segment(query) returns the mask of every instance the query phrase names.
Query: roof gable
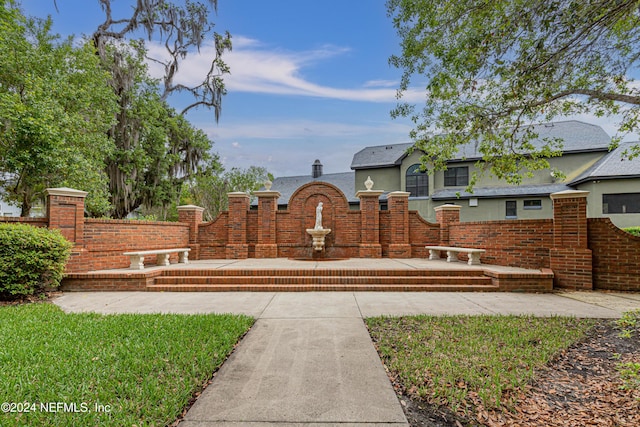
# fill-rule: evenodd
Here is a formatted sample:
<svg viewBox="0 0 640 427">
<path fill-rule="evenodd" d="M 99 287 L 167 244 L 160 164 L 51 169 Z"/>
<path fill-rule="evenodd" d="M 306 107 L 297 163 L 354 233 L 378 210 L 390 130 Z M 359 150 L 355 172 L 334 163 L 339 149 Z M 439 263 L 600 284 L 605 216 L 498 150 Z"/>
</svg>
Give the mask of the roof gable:
<svg viewBox="0 0 640 427">
<path fill-rule="evenodd" d="M 401 144 L 390 144 L 366 147 L 354 155 L 351 166 L 351 169 L 362 169 L 398 166 L 407 154 L 407 150 L 414 144 L 410 143 L 403 143 Z"/>
<path fill-rule="evenodd" d="M 630 160 L 624 156 L 623 152 L 635 144 L 639 144 L 639 142 L 632 143 L 622 143 L 615 149 L 604 156 L 582 174 L 572 181 L 570 184 L 575 185 L 589 181 L 597 180 L 612 179 L 635 178 L 640 177 L 640 156 Z"/>
</svg>

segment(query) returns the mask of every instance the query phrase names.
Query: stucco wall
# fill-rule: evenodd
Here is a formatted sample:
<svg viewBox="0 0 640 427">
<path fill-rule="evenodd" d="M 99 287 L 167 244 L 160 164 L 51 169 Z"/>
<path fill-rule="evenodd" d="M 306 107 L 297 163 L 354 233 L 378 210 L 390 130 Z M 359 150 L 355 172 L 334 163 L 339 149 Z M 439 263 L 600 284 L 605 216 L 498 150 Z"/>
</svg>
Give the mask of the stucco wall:
<svg viewBox="0 0 640 427">
<path fill-rule="evenodd" d="M 369 175 L 374 182 L 373 190 L 396 191 L 400 190 L 401 186 L 399 167 L 392 167 L 390 168 L 367 169 L 361 170 L 356 170 L 355 175 L 355 187 L 356 191 L 361 191 L 366 190 L 364 183 Z"/>
<path fill-rule="evenodd" d="M 591 182 L 579 185 L 577 189 L 585 190 L 590 192 L 588 199 L 587 214 L 589 218 L 596 218 L 603 217 L 610 218 L 611 222 L 619 228 L 623 228 L 635 226 L 640 226 L 640 213 L 616 214 L 603 214 L 602 194 L 635 193 L 640 193 L 640 180 L 636 179 L 616 179 L 614 180 L 606 180 Z"/>
</svg>

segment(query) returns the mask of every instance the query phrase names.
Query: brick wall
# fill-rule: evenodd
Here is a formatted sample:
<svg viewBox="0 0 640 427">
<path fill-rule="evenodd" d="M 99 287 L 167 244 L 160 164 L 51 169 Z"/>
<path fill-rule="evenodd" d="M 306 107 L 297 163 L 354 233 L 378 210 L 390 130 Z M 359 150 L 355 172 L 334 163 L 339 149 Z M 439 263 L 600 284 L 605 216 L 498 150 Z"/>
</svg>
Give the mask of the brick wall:
<svg viewBox="0 0 640 427">
<path fill-rule="evenodd" d="M 180 223 L 119 220 L 86 219 L 84 223 L 84 243 L 78 255 L 73 256 L 68 267 L 70 272 L 121 268 L 129 267 L 129 257 L 121 254 L 128 251 L 189 247 L 189 225 Z M 144 261 L 155 264 L 155 256 L 151 256 Z M 177 262 L 177 254 L 172 254 L 172 262 Z"/>
<path fill-rule="evenodd" d="M 0 223 L 18 223 L 30 225 L 37 227 L 42 227 L 40 228 L 48 227 L 49 221 L 48 223 L 48 218 L 42 218 L 20 217 L 10 217 L 0 216 Z"/>
<path fill-rule="evenodd" d="M 316 209 L 319 202 L 323 202 L 322 221 L 323 228 L 332 229 L 325 239 L 325 249 L 322 256 L 330 258 L 358 257 L 361 238 L 361 216 L 359 211 L 351 211 L 346 198 L 338 188 L 330 184 L 322 182 L 315 182 L 301 186 L 290 198 L 287 211 L 277 211 L 276 216 L 276 237 L 278 245 L 277 257 L 304 258 L 313 258 L 312 237 L 305 231 L 315 227 Z"/>
<path fill-rule="evenodd" d="M 417 211 L 410 211 L 408 215 L 409 227 L 409 236 L 411 248 L 411 256 L 417 258 L 428 258 L 429 254 L 427 250 L 423 247 L 427 245 L 436 245 L 440 243 L 440 225 L 428 222 L 421 217 Z"/>
<path fill-rule="evenodd" d="M 549 268 L 549 249 L 553 242 L 553 220 L 513 220 L 470 222 L 452 224 L 449 228 L 449 242 L 451 246 L 471 247 L 485 249 L 486 253 L 482 257 L 482 263 L 538 269 L 543 268 Z M 461 253 L 459 259 L 465 259 Z"/>
<path fill-rule="evenodd" d="M 327 236 L 324 257 L 335 258 L 368 256 L 415 257 L 428 258 L 424 245 L 445 244 L 455 246 L 484 248 L 486 252 L 482 259 L 484 263 L 553 270 L 554 286 L 584 289 L 640 290 L 640 238 L 629 235 L 616 227 L 607 219 L 586 219 L 586 192 L 563 192 L 553 194 L 554 216 L 553 220 L 514 220 L 459 223 L 459 211 L 450 205 L 437 211 L 438 224 L 426 222 L 416 211 L 407 211 L 407 196 L 403 193 L 389 194 L 389 211 L 379 211 L 377 205 L 378 195 L 371 192 L 361 192 L 361 200 L 366 200 L 364 210 L 350 210 L 346 197 L 333 185 L 321 182 L 314 182 L 301 187 L 291 196 L 287 211 L 276 211 L 277 192 L 263 192 L 258 211 L 249 210 L 249 198 L 243 194 L 230 195 L 230 212 L 223 212 L 212 222 L 202 223 L 201 209 L 197 207 L 182 207 L 179 223 L 86 219 L 82 218 L 85 193 L 69 189 L 54 189 L 48 194 L 48 218 L 0 218 L 1 222 L 18 222 L 59 229 L 70 240 L 75 243 L 67 271 L 71 273 L 127 267 L 130 261 L 122 252 L 137 250 L 184 247 L 192 247 L 191 259 L 242 258 L 246 256 L 308 258 L 315 256 L 307 229 L 315 227 L 316 205 L 323 201 L 323 226 L 332 230 Z"/>
<path fill-rule="evenodd" d="M 226 258 L 226 247 L 228 239 L 228 212 L 223 212 L 213 221 L 203 224 L 201 224 L 198 230 L 198 243 L 200 247 L 200 257 L 195 259 L 222 259 Z"/>
<path fill-rule="evenodd" d="M 607 218 L 589 218 L 588 223 L 588 243 L 593 255 L 593 283 L 595 289 L 602 289 L 628 291 L 640 291 L 640 237 L 634 236 L 618 228 Z"/>
</svg>

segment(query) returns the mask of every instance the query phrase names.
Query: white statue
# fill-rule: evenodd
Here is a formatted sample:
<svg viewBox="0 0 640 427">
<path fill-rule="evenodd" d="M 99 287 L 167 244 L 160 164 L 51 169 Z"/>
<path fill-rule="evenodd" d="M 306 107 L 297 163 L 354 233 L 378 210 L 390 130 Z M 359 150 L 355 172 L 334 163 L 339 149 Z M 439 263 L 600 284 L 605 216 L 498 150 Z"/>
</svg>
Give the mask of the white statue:
<svg viewBox="0 0 640 427">
<path fill-rule="evenodd" d="M 315 227 L 313 227 L 317 230 L 321 230 L 323 229 L 322 222 L 322 217 L 323 203 L 321 202 L 320 201 L 316 208 L 316 216 Z"/>
</svg>

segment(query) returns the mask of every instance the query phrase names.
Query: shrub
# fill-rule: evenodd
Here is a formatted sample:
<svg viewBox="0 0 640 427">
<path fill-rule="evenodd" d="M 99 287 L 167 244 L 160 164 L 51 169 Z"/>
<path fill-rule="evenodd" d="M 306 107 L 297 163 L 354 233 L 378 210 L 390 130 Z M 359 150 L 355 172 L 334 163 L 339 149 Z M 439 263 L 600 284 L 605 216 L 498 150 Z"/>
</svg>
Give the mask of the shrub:
<svg viewBox="0 0 640 427">
<path fill-rule="evenodd" d="M 72 244 L 64 238 L 58 230 L 52 230 L 20 224 L 0 224 L 0 296 L 19 296 L 30 295 L 43 292 L 45 288 L 57 288 L 60 284 L 66 263 L 70 255 Z"/>
<path fill-rule="evenodd" d="M 632 227 L 624 228 L 623 230 L 633 235 L 638 236 L 640 237 L 640 226 L 635 226 L 637 227 Z"/>
</svg>

